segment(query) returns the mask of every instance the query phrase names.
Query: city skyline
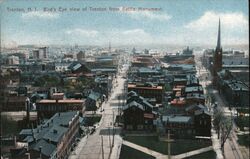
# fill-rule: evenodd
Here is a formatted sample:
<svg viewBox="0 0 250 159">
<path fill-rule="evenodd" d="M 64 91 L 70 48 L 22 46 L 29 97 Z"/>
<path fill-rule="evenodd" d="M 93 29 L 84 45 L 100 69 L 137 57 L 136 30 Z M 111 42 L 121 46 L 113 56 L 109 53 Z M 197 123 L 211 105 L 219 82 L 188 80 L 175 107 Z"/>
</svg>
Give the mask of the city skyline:
<svg viewBox="0 0 250 159">
<path fill-rule="evenodd" d="M 32 44 L 39 45 L 51 45 L 56 44 L 63 45 L 67 44 L 92 45 L 107 45 L 109 40 L 114 45 L 131 45 L 135 44 L 144 45 L 170 44 L 191 45 L 216 45 L 217 26 L 219 18 L 221 19 L 222 37 L 222 45 L 249 45 L 248 36 L 249 31 L 248 26 L 248 2 L 244 0 L 237 1 L 233 0 L 227 1 L 223 0 L 217 1 L 212 0 L 208 1 L 198 1 L 194 0 L 189 2 L 183 1 L 125 1 L 107 1 L 103 0 L 89 1 L 54 1 L 50 2 L 46 1 L 18 1 L 10 0 L 8 1 L 3 1 L 1 5 L 1 42 L 3 46 Z M 149 9 L 154 8 L 160 9 L 157 11 L 124 11 L 124 9 L 138 9 L 138 7 Z M 21 11 L 23 7 L 26 11 L 29 7 L 38 11 L 25 12 Z M 90 8 L 106 8 L 106 11 L 94 11 Z M 81 11 L 68 11 L 72 7 L 81 9 Z M 111 11 L 110 8 L 119 8 L 119 11 Z M 56 9 L 56 11 L 44 11 L 44 7 L 51 10 Z M 84 7 L 88 10 L 83 11 Z"/>
</svg>

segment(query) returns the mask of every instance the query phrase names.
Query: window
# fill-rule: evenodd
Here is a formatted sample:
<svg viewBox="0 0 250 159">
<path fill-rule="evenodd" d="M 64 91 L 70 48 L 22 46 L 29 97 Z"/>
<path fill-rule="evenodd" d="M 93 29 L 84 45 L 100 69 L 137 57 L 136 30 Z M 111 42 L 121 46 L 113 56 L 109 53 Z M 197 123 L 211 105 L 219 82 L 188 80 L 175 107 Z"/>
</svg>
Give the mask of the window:
<svg viewBox="0 0 250 159">
<path fill-rule="evenodd" d="M 134 129 L 133 128 L 133 126 L 131 125 L 127 125 L 127 129 L 130 130 Z"/>
<path fill-rule="evenodd" d="M 138 125 L 137 128 L 138 130 L 142 130 L 143 129 L 143 125 Z"/>
</svg>

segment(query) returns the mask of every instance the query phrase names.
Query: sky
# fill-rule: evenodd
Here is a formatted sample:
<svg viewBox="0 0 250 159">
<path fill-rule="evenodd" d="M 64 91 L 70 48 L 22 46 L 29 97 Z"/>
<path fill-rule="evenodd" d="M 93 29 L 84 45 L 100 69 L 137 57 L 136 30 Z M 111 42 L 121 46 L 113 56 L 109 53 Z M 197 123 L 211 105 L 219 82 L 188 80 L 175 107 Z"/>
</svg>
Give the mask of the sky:
<svg viewBox="0 0 250 159">
<path fill-rule="evenodd" d="M 72 45 L 76 44 L 81 45 L 108 45 L 109 41 L 114 45 L 136 45 L 159 44 L 192 45 L 216 45 L 219 17 L 221 20 L 221 29 L 222 45 L 228 45 L 249 44 L 248 38 L 249 32 L 248 25 L 248 17 L 249 13 L 247 0 L 72 0 L 70 1 L 62 0 L 0 0 L 1 10 L 1 43 L 4 45 L 23 45 L 28 44 L 45 45 L 56 44 L 63 45 L 67 44 Z M 98 11 L 90 10 L 90 7 L 95 8 L 106 8 L 106 11 Z M 148 10 L 139 12 L 138 8 L 145 8 L 147 9 L 156 8 L 156 11 Z M 70 11 L 70 8 L 80 8 L 80 11 Z M 117 8 L 119 11 L 111 11 L 108 7 Z M 44 10 L 44 8 L 51 9 L 53 10 Z M 132 7 L 136 11 L 131 11 Z M 32 8 L 31 12 L 28 8 Z"/>
</svg>

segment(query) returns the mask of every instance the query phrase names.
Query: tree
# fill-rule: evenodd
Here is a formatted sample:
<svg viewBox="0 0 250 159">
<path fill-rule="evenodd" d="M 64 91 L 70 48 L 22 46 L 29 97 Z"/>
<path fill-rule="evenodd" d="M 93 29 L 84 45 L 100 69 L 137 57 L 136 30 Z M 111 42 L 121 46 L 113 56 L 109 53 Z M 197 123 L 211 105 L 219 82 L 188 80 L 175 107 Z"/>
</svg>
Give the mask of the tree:
<svg viewBox="0 0 250 159">
<path fill-rule="evenodd" d="M 232 128 L 232 123 L 231 119 L 225 118 L 221 123 L 221 127 L 220 125 L 221 131 L 221 148 L 224 155 L 224 145 L 231 132 Z"/>
<path fill-rule="evenodd" d="M 226 141 L 229 136 L 232 129 L 232 120 L 230 119 L 225 117 L 224 114 L 221 109 L 217 108 L 219 109 L 215 109 L 216 113 L 215 112 L 213 123 L 217 132 L 218 138 L 219 139 L 220 137 L 221 150 L 222 148 L 223 155 L 224 153 L 224 145 Z"/>
<path fill-rule="evenodd" d="M 220 128 L 223 118 L 224 118 L 223 113 L 221 110 L 215 109 L 214 116 L 213 124 L 215 128 L 216 132 L 217 130 L 218 140 L 220 136 Z"/>
</svg>

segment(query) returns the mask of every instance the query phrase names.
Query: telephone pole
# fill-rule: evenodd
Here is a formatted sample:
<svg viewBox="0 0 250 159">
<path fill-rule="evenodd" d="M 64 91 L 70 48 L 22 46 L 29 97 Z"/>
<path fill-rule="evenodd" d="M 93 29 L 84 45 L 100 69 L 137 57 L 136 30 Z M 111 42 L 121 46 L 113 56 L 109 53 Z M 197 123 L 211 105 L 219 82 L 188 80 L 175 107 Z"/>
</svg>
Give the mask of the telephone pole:
<svg viewBox="0 0 250 159">
<path fill-rule="evenodd" d="M 114 146 L 114 110 L 112 113 L 113 125 L 113 133 L 112 131 L 113 134 L 112 147 Z"/>
<path fill-rule="evenodd" d="M 102 159 L 104 159 L 104 155 L 103 142 L 103 136 L 101 136 L 101 140 L 102 152 Z"/>
<path fill-rule="evenodd" d="M 170 138 L 170 130 L 168 130 L 168 140 L 167 138 L 168 144 L 168 159 L 171 159 L 171 145 L 170 141 L 171 143 Z"/>
<path fill-rule="evenodd" d="M 109 141 L 110 151 L 111 153 L 111 147 L 112 149 L 111 144 L 110 131 L 110 127 L 108 127 L 109 135 Z"/>
<path fill-rule="evenodd" d="M 171 159 L 171 142 L 175 141 L 174 140 L 170 138 L 170 130 L 168 130 L 167 139 L 164 137 L 163 140 L 167 142 L 167 153 L 168 151 L 167 159 Z"/>
</svg>

